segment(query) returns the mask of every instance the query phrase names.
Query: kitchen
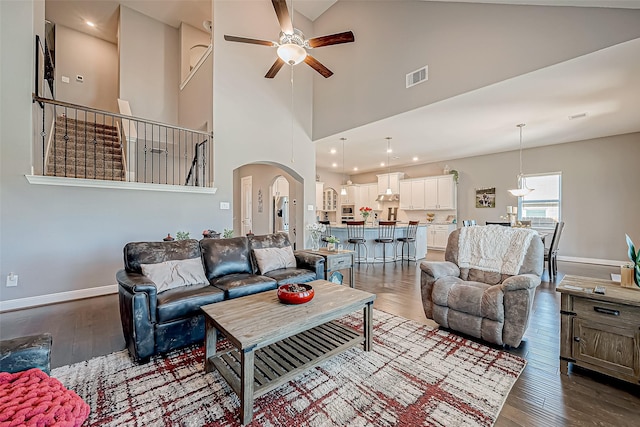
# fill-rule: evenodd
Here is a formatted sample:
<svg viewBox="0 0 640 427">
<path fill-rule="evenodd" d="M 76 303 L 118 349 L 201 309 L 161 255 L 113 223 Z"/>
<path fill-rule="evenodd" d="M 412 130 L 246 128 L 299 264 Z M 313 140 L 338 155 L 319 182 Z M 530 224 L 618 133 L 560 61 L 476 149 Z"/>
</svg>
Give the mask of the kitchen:
<svg viewBox="0 0 640 427">
<path fill-rule="evenodd" d="M 403 237 L 409 221 L 420 221 L 417 233 L 415 253 L 418 259 L 425 257 L 427 249 L 445 250 L 449 233 L 457 228 L 457 182 L 455 173 L 449 173 L 438 176 L 420 177 L 408 177 L 402 172 L 391 172 L 377 175 L 377 182 L 355 184 L 350 181 L 337 185 L 332 182 L 336 180 L 327 174 L 327 184 L 318 180 L 316 184 L 317 220 L 330 221 L 332 234 L 339 238 L 346 249 L 347 234 L 346 221 L 363 220 L 359 208 L 370 207 L 373 213 L 366 222 L 365 231 L 368 253 L 375 249 L 372 240 L 377 237 L 377 221 L 397 221 L 395 237 Z M 369 255 L 367 260 L 372 261 L 375 256 Z"/>
</svg>

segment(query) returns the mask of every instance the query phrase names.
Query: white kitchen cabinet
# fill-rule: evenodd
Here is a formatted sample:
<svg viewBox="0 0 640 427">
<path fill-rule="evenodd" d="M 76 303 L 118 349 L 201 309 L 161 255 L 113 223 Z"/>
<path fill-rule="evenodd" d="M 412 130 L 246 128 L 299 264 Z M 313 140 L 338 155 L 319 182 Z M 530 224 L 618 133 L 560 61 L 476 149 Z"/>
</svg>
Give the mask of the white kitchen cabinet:
<svg viewBox="0 0 640 427">
<path fill-rule="evenodd" d="M 393 194 L 399 194 L 399 182 L 403 179 L 405 174 L 401 172 L 394 172 L 392 173 L 377 175 L 378 181 L 378 194 L 385 194 L 387 189 L 387 188 L 391 188 Z"/>
<path fill-rule="evenodd" d="M 356 203 L 358 189 L 358 185 L 353 184 L 351 185 L 347 185 L 343 187 L 346 189 L 346 195 L 341 195 L 341 202 L 344 206 L 344 204 L 351 205 L 355 205 Z"/>
<path fill-rule="evenodd" d="M 324 209 L 323 199 L 324 193 L 324 183 L 322 182 L 316 182 L 316 201 L 315 203 L 317 212 L 318 211 L 320 211 Z"/>
<path fill-rule="evenodd" d="M 424 201 L 424 208 L 431 210 L 451 210 L 456 209 L 456 187 L 453 175 L 442 175 L 444 176 L 429 177 L 425 178 Z"/>
<path fill-rule="evenodd" d="M 360 207 L 369 207 L 373 209 L 378 209 L 378 203 L 376 200 L 378 196 L 378 183 L 371 183 L 369 184 L 360 184 L 358 193 L 358 197 L 356 199 L 356 211 L 357 213 Z"/>
<path fill-rule="evenodd" d="M 324 190 L 323 201 L 323 211 L 330 211 L 334 212 L 337 211 L 337 192 L 333 188 L 329 188 Z"/>
<path fill-rule="evenodd" d="M 427 249 L 437 249 L 442 250 L 446 249 L 447 244 L 449 235 L 457 228 L 456 224 L 427 224 Z"/>
<path fill-rule="evenodd" d="M 399 183 L 399 193 L 400 199 L 399 204 L 399 208 L 403 210 L 425 210 L 425 179 L 413 179 L 411 180 L 401 180 Z"/>
</svg>

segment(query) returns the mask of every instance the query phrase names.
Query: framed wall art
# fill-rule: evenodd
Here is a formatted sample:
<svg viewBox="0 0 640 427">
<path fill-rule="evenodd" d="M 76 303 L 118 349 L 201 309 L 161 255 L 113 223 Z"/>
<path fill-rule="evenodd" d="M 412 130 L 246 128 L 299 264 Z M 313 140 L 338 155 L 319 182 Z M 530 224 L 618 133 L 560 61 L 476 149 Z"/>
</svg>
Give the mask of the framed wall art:
<svg viewBox="0 0 640 427">
<path fill-rule="evenodd" d="M 476 195 L 475 200 L 476 198 L 475 208 L 495 208 L 496 205 L 495 200 L 496 194 L 494 186 L 490 188 L 486 188 L 476 189 Z"/>
</svg>

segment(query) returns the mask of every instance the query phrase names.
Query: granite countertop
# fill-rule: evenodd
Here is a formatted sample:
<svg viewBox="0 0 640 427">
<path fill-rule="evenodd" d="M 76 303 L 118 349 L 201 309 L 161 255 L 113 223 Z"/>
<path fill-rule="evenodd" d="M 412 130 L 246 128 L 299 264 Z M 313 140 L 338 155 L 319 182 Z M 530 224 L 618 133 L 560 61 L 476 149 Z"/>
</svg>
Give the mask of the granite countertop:
<svg viewBox="0 0 640 427">
<path fill-rule="evenodd" d="M 348 228 L 346 224 L 332 224 L 331 227 L 333 229 L 344 229 Z M 375 224 L 366 224 L 364 229 L 377 229 L 379 225 Z M 409 226 L 407 222 L 397 222 L 396 224 L 396 228 L 405 227 Z M 426 223 L 422 223 L 422 222 L 417 226 L 419 227 L 423 227 L 429 225 Z"/>
</svg>

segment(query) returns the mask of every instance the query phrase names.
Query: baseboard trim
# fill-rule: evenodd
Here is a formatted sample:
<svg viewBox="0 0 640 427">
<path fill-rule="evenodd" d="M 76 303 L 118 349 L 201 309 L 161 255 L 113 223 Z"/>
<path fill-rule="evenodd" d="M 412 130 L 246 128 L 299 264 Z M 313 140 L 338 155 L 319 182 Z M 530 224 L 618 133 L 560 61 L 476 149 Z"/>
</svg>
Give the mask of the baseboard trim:
<svg viewBox="0 0 640 427">
<path fill-rule="evenodd" d="M 557 259 L 561 261 L 576 263 L 593 264 L 599 265 L 616 266 L 620 266 L 628 263 L 629 261 L 608 260 L 604 259 L 585 258 L 579 257 L 562 256 L 558 256 Z"/>
<path fill-rule="evenodd" d="M 58 303 L 110 294 L 117 293 L 118 289 L 117 284 L 98 287 L 57 293 L 24 298 L 0 301 L 0 313 L 10 311 L 50 304 Z"/>
</svg>

